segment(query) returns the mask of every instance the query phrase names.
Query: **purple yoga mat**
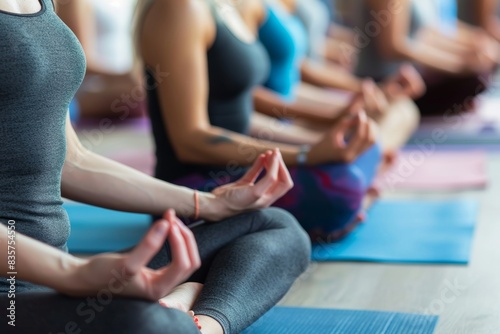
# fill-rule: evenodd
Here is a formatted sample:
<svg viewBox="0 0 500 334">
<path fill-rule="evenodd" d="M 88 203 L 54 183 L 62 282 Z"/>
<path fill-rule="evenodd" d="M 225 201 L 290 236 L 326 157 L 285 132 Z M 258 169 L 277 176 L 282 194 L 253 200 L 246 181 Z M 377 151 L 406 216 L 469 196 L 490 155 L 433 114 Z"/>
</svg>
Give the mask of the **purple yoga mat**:
<svg viewBox="0 0 500 334">
<path fill-rule="evenodd" d="M 429 117 L 424 117 L 418 130 L 411 140 L 411 144 L 425 143 L 439 145 L 450 145 L 454 144 L 463 145 L 500 145 L 500 98 L 485 97 L 483 96 L 477 99 L 477 106 L 476 110 L 466 113 L 458 114 L 453 114 L 451 110 L 443 116 Z"/>
<path fill-rule="evenodd" d="M 454 190 L 481 189 L 486 187 L 488 182 L 486 163 L 486 154 L 482 151 L 457 152 L 453 151 L 448 152 L 438 151 L 411 150 L 401 152 L 393 167 L 377 179 L 375 184 L 379 189 L 396 190 L 400 189 L 409 190 L 426 190 L 430 191 L 441 190 L 445 191 Z"/>
</svg>

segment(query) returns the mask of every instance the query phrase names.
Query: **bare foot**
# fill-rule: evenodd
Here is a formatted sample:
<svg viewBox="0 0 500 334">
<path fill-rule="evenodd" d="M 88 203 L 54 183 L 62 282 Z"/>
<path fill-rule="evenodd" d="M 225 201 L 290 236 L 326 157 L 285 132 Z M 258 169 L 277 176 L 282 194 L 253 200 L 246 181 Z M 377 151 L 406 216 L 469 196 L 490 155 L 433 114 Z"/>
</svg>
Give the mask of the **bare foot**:
<svg viewBox="0 0 500 334">
<path fill-rule="evenodd" d="M 163 306 L 167 308 L 174 308 L 182 311 L 186 313 L 192 317 L 195 323 L 199 330 L 203 329 L 202 328 L 199 322 L 199 318 L 195 315 L 193 311 L 191 310 L 203 287 L 203 284 L 199 283 L 189 282 L 178 286 L 167 296 L 159 300 L 159 303 Z"/>
<path fill-rule="evenodd" d="M 159 301 L 162 306 L 169 308 L 175 308 L 187 313 L 191 310 L 203 287 L 200 283 L 189 282 L 178 286 L 168 295 Z"/>
<path fill-rule="evenodd" d="M 363 200 L 362 209 L 363 214 L 367 212 L 376 201 L 380 198 L 381 194 L 381 192 L 379 188 L 375 186 L 371 186 L 367 191 L 367 192 Z M 361 217 L 363 218 L 362 221 L 366 217 Z"/>
</svg>

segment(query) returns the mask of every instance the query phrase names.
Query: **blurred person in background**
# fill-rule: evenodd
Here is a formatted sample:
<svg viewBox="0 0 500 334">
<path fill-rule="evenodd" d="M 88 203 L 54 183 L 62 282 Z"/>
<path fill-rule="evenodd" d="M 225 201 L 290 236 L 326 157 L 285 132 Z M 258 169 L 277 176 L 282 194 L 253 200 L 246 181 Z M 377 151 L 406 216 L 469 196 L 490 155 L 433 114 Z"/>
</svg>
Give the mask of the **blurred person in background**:
<svg viewBox="0 0 500 334">
<path fill-rule="evenodd" d="M 106 117 L 126 119 L 143 116 L 145 101 L 144 94 L 135 94 L 134 90 L 144 90 L 142 77 L 133 70 L 133 52 L 131 34 L 132 17 L 136 0 L 56 0 L 58 14 L 76 35 L 83 47 L 87 62 L 87 69 L 85 79 L 77 93 L 73 105 L 78 111 L 78 115 L 73 114 L 73 119 L 97 119 Z"/>
<path fill-rule="evenodd" d="M 490 37 L 478 30 L 466 27 L 458 22 L 453 26 L 452 3 L 442 3 L 448 9 L 442 13 L 447 21 L 445 27 L 437 25 L 431 26 L 424 20 L 415 2 L 408 0 L 357 0 L 358 9 L 355 27 L 360 48 L 359 61 L 355 72 L 359 76 L 372 78 L 377 81 L 381 81 L 395 73 L 405 61 L 415 64 L 424 78 L 427 88 L 426 93 L 415 102 L 423 115 L 440 115 L 451 112 L 457 113 L 471 110 L 474 105 L 474 97 L 486 89 L 489 77 L 497 63 L 497 47 Z"/>
</svg>

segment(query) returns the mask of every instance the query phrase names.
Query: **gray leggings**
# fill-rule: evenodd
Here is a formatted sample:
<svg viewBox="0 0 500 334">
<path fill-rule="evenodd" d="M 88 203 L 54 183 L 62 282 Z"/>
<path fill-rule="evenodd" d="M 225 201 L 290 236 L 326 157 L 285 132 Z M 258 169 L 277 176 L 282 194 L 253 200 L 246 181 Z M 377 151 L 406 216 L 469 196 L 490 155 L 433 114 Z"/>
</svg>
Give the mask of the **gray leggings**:
<svg viewBox="0 0 500 334">
<path fill-rule="evenodd" d="M 193 231 L 198 243 L 203 265 L 188 281 L 204 283 L 204 287 L 193 309 L 196 314 L 209 316 L 220 322 L 226 334 L 239 333 L 255 321 L 281 299 L 301 273 L 307 268 L 310 257 L 310 243 L 309 238 L 292 215 L 280 209 L 272 208 L 240 215 L 216 224 L 207 224 L 196 227 Z M 166 246 L 151 263 L 151 267 L 157 268 L 165 264 L 170 257 Z"/>
<path fill-rule="evenodd" d="M 310 255 L 310 242 L 308 237 L 294 218 L 283 210 L 272 208 L 237 216 L 215 224 L 206 224 L 193 228 L 193 232 L 198 242 L 203 265 L 188 281 L 204 283 L 202 292 L 194 307 L 195 314 L 210 316 L 221 323 L 226 334 L 240 333 L 279 301 L 297 278 L 308 266 Z M 0 322 L 0 333 L 105 333 L 184 334 L 199 333 L 190 317 L 176 310 L 166 309 L 155 303 L 116 298 L 105 305 L 97 299 L 98 310 L 92 311 L 92 307 L 87 305 L 89 299 L 78 299 L 68 298 L 51 292 L 19 294 L 16 301 L 16 327 L 7 326 L 5 319 Z M 149 265 L 154 268 L 162 267 L 170 261 L 169 248 L 166 244 Z M 0 309 L 5 310 L 7 306 L 7 298 L 0 296 Z M 73 326 L 81 331 L 69 329 Z"/>
</svg>

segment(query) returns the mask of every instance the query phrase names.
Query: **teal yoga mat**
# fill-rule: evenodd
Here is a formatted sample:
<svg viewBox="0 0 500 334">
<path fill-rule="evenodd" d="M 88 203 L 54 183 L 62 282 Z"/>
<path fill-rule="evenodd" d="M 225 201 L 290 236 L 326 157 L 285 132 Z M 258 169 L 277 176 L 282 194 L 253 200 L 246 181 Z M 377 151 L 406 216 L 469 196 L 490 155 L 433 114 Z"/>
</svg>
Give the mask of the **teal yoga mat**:
<svg viewBox="0 0 500 334">
<path fill-rule="evenodd" d="M 403 334 L 433 334 L 439 317 L 433 316 L 386 312 L 346 310 L 275 307 L 266 314 L 253 325 L 241 334 Z"/>
<path fill-rule="evenodd" d="M 63 207 L 67 210 L 71 224 L 71 233 L 68 243 L 69 251 L 73 253 L 93 253 L 115 251 L 123 250 L 132 247 L 138 243 L 147 231 L 151 224 L 151 219 L 150 215 L 135 214 L 103 209 L 92 206 L 75 203 L 65 203 Z"/>
<path fill-rule="evenodd" d="M 478 202 L 466 200 L 434 201 L 415 201 L 399 200 L 397 201 L 381 201 L 375 204 L 369 212 L 367 221 L 344 239 L 339 242 L 328 244 L 318 244 L 313 247 L 313 260 L 320 261 L 359 261 L 405 263 L 467 264 L 469 260 L 478 210 Z"/>
</svg>

